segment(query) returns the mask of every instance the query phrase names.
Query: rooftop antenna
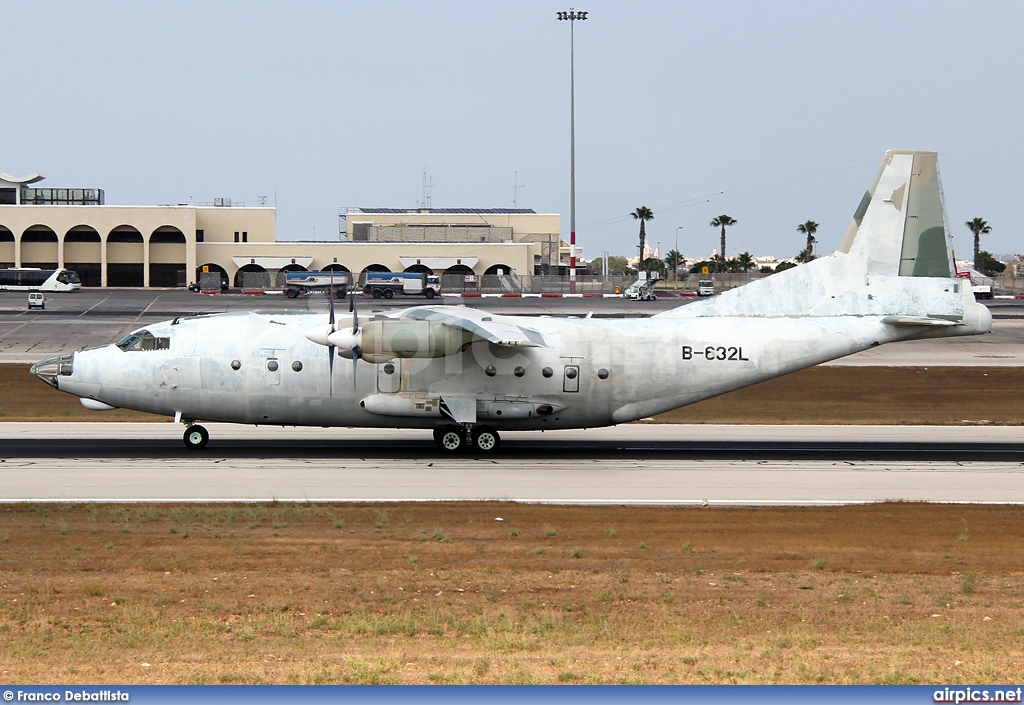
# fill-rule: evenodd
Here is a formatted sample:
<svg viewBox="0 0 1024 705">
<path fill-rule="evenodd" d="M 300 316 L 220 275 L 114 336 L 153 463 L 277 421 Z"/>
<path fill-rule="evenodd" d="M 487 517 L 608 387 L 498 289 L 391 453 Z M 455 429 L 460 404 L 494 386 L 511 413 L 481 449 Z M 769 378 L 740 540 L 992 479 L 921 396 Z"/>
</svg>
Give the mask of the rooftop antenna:
<svg viewBox="0 0 1024 705">
<path fill-rule="evenodd" d="M 422 183 L 421 198 L 419 207 L 429 209 L 431 208 L 433 182 L 432 177 L 428 180 L 428 176 L 425 167 L 422 173 Z"/>
<path fill-rule="evenodd" d="M 513 209 L 517 209 L 517 196 L 519 188 L 523 188 L 526 186 L 518 183 L 517 170 L 514 173 L 514 188 Z"/>
</svg>

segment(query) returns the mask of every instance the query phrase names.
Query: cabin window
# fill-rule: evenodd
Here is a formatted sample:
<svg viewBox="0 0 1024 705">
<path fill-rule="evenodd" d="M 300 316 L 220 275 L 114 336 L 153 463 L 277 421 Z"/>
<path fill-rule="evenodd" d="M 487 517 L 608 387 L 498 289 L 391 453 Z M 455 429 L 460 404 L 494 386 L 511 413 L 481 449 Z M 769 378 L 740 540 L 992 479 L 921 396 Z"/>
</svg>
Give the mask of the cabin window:
<svg viewBox="0 0 1024 705">
<path fill-rule="evenodd" d="M 231 362 L 230 365 L 233 370 L 239 370 L 241 366 L 241 362 L 240 361 L 236 359 Z"/>
<path fill-rule="evenodd" d="M 395 368 L 394 364 L 390 363 L 386 363 L 383 369 L 386 374 L 390 375 L 395 372 Z"/>
<path fill-rule="evenodd" d="M 142 330 L 127 335 L 115 344 L 123 351 L 139 351 L 168 350 L 170 346 L 170 341 L 169 337 L 159 337 L 155 336 L 147 330 Z"/>
<path fill-rule="evenodd" d="M 302 370 L 303 366 L 301 362 L 302 361 L 294 361 L 291 366 L 292 370 L 296 372 L 300 372 Z"/>
<path fill-rule="evenodd" d="M 552 368 L 548 367 L 544 367 L 542 371 L 542 375 L 547 378 L 549 378 L 553 376 L 553 372 Z"/>
<path fill-rule="evenodd" d="M 607 379 L 609 376 L 609 372 L 606 368 L 602 368 L 598 370 L 598 377 L 603 380 L 603 379 Z"/>
<path fill-rule="evenodd" d="M 485 372 L 487 376 L 491 376 L 491 377 L 495 376 L 497 371 L 496 370 L 495 366 L 491 365 L 489 365 L 485 368 Z"/>
<path fill-rule="evenodd" d="M 514 375 L 517 377 L 523 377 L 525 374 L 525 368 L 521 366 L 517 366 L 514 370 Z"/>
<path fill-rule="evenodd" d="M 268 360 L 267 365 L 267 369 L 272 372 L 276 372 L 279 368 L 279 363 L 275 360 Z"/>
</svg>

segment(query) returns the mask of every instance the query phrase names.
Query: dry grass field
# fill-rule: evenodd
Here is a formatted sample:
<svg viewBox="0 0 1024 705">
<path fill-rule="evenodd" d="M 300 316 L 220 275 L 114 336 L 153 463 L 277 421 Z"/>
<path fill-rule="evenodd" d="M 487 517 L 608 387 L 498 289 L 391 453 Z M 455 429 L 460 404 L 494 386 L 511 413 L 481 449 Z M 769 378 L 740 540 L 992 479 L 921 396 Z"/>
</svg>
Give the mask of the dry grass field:
<svg viewBox="0 0 1024 705">
<path fill-rule="evenodd" d="M 902 503 L 832 508 L 687 508 L 585 507 L 453 502 L 441 504 L 339 505 L 0 505 L 0 680 L 10 683 L 919 683 L 1019 682 L 1024 676 L 1024 512 L 1013 506 L 955 506 Z M 815 368 L 665 415 L 657 420 L 696 423 L 1021 423 L 1018 396 L 1024 370 L 1016 368 Z M 88 413 L 72 398 L 29 378 L 25 366 L 0 365 L 0 420 L 158 420 L 135 412 Z"/>
<path fill-rule="evenodd" d="M 916 683 L 1019 682 L 1024 672 L 1024 515 L 1019 508 L 896 503 L 836 508 L 669 508 L 577 507 L 458 502 L 439 504 L 345 505 L 0 505 L 0 679 L 9 683 Z"/>
</svg>

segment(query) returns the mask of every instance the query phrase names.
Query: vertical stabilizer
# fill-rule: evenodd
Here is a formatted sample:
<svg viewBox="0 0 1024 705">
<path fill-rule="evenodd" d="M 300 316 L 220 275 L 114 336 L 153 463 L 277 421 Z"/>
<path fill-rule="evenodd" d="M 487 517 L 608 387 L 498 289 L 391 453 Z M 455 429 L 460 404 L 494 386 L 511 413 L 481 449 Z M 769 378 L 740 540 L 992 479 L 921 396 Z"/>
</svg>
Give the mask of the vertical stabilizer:
<svg viewBox="0 0 1024 705">
<path fill-rule="evenodd" d="M 935 277 L 952 277 L 951 239 L 944 215 L 944 206 L 936 153 L 890 149 L 886 154 L 868 190 L 857 209 L 837 251 L 849 255 L 848 267 L 862 266 L 865 274 Z"/>
<path fill-rule="evenodd" d="M 837 250 L 829 255 L 728 291 L 714 298 L 679 307 L 658 316 L 671 317 L 737 316 L 750 317 L 798 317 L 877 316 L 889 321 L 942 321 L 955 323 L 955 330 L 947 330 L 943 335 L 958 335 L 988 331 L 991 319 L 987 309 L 975 302 L 972 293 L 953 277 L 954 271 L 949 228 L 946 219 L 936 153 L 906 150 L 888 150 L 861 200 Z"/>
</svg>

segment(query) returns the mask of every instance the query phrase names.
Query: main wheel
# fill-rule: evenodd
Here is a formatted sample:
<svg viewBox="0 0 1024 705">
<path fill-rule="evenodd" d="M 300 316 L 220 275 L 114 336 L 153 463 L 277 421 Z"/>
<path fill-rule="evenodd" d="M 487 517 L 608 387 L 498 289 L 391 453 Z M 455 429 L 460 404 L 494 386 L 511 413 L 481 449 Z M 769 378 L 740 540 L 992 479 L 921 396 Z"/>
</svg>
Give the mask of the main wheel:
<svg viewBox="0 0 1024 705">
<path fill-rule="evenodd" d="M 489 453 L 497 450 L 500 444 L 500 437 L 496 430 L 486 427 L 477 427 L 473 433 L 473 449 L 485 453 Z"/>
<path fill-rule="evenodd" d="M 183 435 L 183 440 L 186 447 L 190 450 L 201 450 L 206 446 L 209 440 L 209 432 L 203 426 L 194 424 L 186 429 Z"/>
<path fill-rule="evenodd" d="M 390 289 L 388 289 L 383 292 L 385 298 L 388 299 L 392 299 L 394 295 L 394 291 Z"/>
<path fill-rule="evenodd" d="M 447 427 L 435 432 L 435 437 L 440 448 L 449 452 L 454 453 L 460 451 L 464 445 L 464 434 L 461 428 L 454 427 Z"/>
</svg>

